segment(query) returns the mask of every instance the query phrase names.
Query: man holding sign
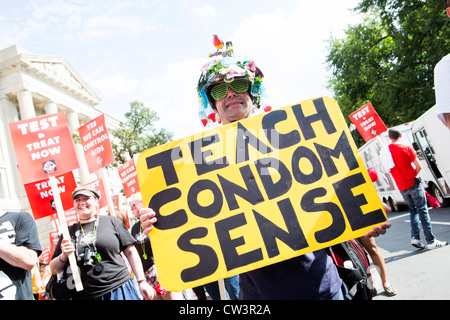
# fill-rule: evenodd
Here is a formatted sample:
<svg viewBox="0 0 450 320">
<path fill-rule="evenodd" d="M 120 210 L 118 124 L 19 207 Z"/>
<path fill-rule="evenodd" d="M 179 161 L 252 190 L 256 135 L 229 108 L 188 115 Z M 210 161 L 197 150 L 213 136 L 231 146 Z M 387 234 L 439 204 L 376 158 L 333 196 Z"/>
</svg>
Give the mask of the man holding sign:
<svg viewBox="0 0 450 320">
<path fill-rule="evenodd" d="M 194 254 L 199 257 L 188 262 L 198 265 L 182 269 L 180 279 L 186 285 L 197 285 L 235 274 L 240 274 L 240 299 L 344 299 L 345 289 L 334 264 L 325 250 L 316 250 L 334 242 L 349 229 L 340 208 L 333 201 L 341 200 L 344 211 L 353 211 L 355 216 L 347 218 L 352 230 L 360 232 L 387 220 L 380 209 L 364 214 L 348 207 L 367 204 L 363 195 L 353 194 L 351 188 L 364 183 L 363 173 L 337 180 L 332 186 L 338 194 L 319 187 L 309 190 L 309 185 L 320 184 L 321 177 L 335 175 L 330 156 L 337 157 L 342 153 L 352 168 L 364 171 L 349 150 L 345 133 L 338 135 L 338 146 L 333 150 L 317 144 L 304 144 L 298 131 L 291 130 L 292 119 L 287 119 L 294 113 L 306 140 L 315 138 L 314 126 L 306 125 L 301 104 L 252 118 L 253 110 L 261 104 L 263 74 L 253 61 L 227 57 L 221 60 L 212 61 L 204 67 L 198 86 L 201 119 L 221 120 L 231 132 L 233 152 L 225 152 L 221 159 L 212 147 L 220 140 L 220 132 L 189 143 L 195 166 L 179 164 L 186 154 L 182 140 L 174 149 L 154 150 L 142 154 L 138 161 L 138 174 L 143 196 L 147 196 L 146 189 L 150 194 L 149 207 L 155 209 L 142 209 L 141 222 L 147 233 L 156 225 L 151 234 L 156 264 L 166 259 L 158 250 L 158 240 L 166 246 L 172 237 L 164 237 L 165 233 L 180 230 L 181 234 L 172 248 L 171 254 L 177 257 L 182 267 L 181 254 L 187 259 Z M 266 130 L 267 144 L 246 128 L 260 124 Z M 182 175 L 191 176 L 194 172 L 199 178 L 186 190 L 182 185 Z M 368 232 L 368 237 L 384 234 L 391 223 L 387 222 Z M 324 123 L 330 133 L 337 132 L 330 117 L 325 121 L 318 118 L 313 122 Z M 250 162 L 252 147 L 260 153 L 271 157 Z M 322 98 L 313 102 L 322 116 L 328 112 Z M 290 151 L 292 160 L 292 173 L 282 160 Z M 164 175 L 146 173 L 145 166 L 149 169 L 155 168 L 162 169 Z M 233 175 L 241 175 L 246 188 L 236 184 Z M 175 205 L 186 194 L 187 204 L 185 209 Z M 318 148 L 326 170 L 310 147 Z M 160 178 L 166 182 L 161 191 L 154 193 Z M 317 199 L 331 193 L 330 202 Z M 293 185 L 304 185 L 300 192 Z M 210 172 L 224 170 L 214 176 Z M 231 212 L 221 209 L 227 205 Z M 164 272 L 171 264 L 164 264 Z M 209 114 L 212 107 L 216 115 Z M 252 174 L 255 167 L 258 174 Z M 207 220 L 213 226 L 206 226 Z"/>
</svg>

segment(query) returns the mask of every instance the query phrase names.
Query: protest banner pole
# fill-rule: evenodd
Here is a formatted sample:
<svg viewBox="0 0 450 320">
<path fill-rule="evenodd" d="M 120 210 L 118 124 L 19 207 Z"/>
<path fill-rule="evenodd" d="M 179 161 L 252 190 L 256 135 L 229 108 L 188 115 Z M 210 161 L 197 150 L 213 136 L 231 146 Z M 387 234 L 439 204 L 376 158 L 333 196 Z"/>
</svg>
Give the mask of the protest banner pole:
<svg viewBox="0 0 450 320">
<path fill-rule="evenodd" d="M 55 204 L 56 204 L 57 213 L 60 226 L 60 231 L 62 232 L 64 239 L 70 239 L 70 236 L 66 221 L 59 190 L 55 176 L 49 176 L 49 180 L 53 194 Z M 75 255 L 72 252 L 68 257 L 75 285 L 76 291 L 82 291 L 83 288 L 79 271 L 78 267 L 76 263 Z"/>
<path fill-rule="evenodd" d="M 100 176 L 103 180 L 104 184 L 104 189 L 105 189 L 108 206 L 109 212 L 111 216 L 116 216 L 115 210 L 114 207 L 112 200 L 110 189 L 109 187 L 110 185 L 105 173 L 105 169 L 106 170 L 104 167 L 99 170 Z"/>
<path fill-rule="evenodd" d="M 221 300 L 227 300 L 226 297 L 226 293 L 225 288 L 224 279 L 219 279 L 218 281 L 220 297 Z"/>
<path fill-rule="evenodd" d="M 382 140 L 381 140 L 379 135 L 378 135 L 374 138 L 376 138 L 376 143 L 378 147 L 379 150 L 382 150 L 385 146 Z"/>
</svg>

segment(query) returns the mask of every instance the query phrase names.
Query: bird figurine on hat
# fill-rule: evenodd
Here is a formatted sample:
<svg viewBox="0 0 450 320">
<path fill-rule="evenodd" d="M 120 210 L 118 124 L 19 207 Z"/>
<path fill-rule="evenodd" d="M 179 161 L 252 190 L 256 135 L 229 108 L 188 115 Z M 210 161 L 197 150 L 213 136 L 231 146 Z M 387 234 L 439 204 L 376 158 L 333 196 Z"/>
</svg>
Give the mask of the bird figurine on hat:
<svg viewBox="0 0 450 320">
<path fill-rule="evenodd" d="M 224 42 L 219 38 L 217 34 L 214 34 L 213 37 L 213 44 L 216 48 L 217 50 L 221 50 L 224 46 Z"/>
</svg>

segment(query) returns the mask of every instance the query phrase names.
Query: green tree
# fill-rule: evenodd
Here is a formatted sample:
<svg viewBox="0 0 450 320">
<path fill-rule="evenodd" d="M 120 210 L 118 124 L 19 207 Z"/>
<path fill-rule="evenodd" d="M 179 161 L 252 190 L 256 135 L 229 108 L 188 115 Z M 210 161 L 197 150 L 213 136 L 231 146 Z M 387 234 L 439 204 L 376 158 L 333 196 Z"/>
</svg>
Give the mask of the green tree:
<svg viewBox="0 0 450 320">
<path fill-rule="evenodd" d="M 156 112 L 146 107 L 140 102 L 136 101 L 130 103 L 131 110 L 125 114 L 126 121 L 125 123 L 121 123 L 119 128 L 111 131 L 112 135 L 117 139 L 111 142 L 112 147 L 115 158 L 115 165 L 120 165 L 126 162 L 128 158 L 132 158 L 134 154 L 140 153 L 148 149 L 172 141 L 173 133 L 168 131 L 163 128 L 158 131 L 153 124 L 159 120 L 159 118 Z"/>
<path fill-rule="evenodd" d="M 329 87 L 334 93 L 348 122 L 348 115 L 370 101 L 388 127 L 413 120 L 435 104 L 434 88 L 434 67 L 441 58 L 450 52 L 450 25 L 441 0 L 362 0 L 354 10 L 365 15 L 362 23 L 348 28 L 344 39 L 330 38 L 329 43 L 328 66 L 334 76 L 329 81 Z"/>
</svg>

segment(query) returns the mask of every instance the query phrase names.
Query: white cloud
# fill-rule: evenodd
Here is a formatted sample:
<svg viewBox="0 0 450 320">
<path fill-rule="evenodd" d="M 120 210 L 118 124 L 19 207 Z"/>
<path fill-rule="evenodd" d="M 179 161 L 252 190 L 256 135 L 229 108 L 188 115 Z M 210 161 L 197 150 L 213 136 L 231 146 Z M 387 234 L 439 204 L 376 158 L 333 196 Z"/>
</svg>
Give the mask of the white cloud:
<svg viewBox="0 0 450 320">
<path fill-rule="evenodd" d="M 155 27 L 150 20 L 144 21 L 136 17 L 130 16 L 124 16 L 120 17 L 114 16 L 97 16 L 86 19 L 83 27 L 85 36 L 92 37 L 112 38 L 118 35 L 135 35 L 155 29 Z"/>
<path fill-rule="evenodd" d="M 80 28 L 81 14 L 81 9 L 78 5 L 66 3 L 61 0 L 56 0 L 52 1 L 30 1 L 31 16 L 28 20 L 28 25 L 39 25 L 44 28 L 48 28 L 55 25 L 66 25 L 70 30 Z"/>
<path fill-rule="evenodd" d="M 319 96 L 331 94 L 326 88 L 328 74 L 325 69 L 325 63 L 327 51 L 327 45 L 326 40 L 330 38 L 331 33 L 344 29 L 345 25 L 351 22 L 350 15 L 340 3 L 335 4 L 336 8 L 324 11 L 318 10 L 318 3 L 313 3 L 301 1 L 295 10 L 289 11 L 279 9 L 263 14 L 253 14 L 243 21 L 234 32 L 231 38 L 237 55 L 247 55 L 255 61 L 265 75 L 265 82 L 268 94 L 275 107 L 282 107 Z M 340 23 L 333 18 L 337 13 L 341 15 Z"/>
<path fill-rule="evenodd" d="M 76 30 L 81 28 L 81 11 L 80 7 L 76 6 L 72 6 L 71 5 L 70 10 L 71 11 L 66 21 L 66 25 L 69 30 Z"/>
<path fill-rule="evenodd" d="M 123 75 L 112 75 L 101 78 L 93 79 L 89 82 L 95 90 L 100 90 L 101 94 L 107 97 L 113 97 L 117 96 L 121 94 L 130 93 L 136 90 L 139 81 L 135 79 L 128 78 Z"/>
<path fill-rule="evenodd" d="M 155 74 L 143 81 L 140 88 L 143 93 L 143 100 L 144 104 L 157 112 L 160 119 L 160 124 L 167 129 L 175 133 L 174 139 L 180 139 L 202 131 L 203 127 L 198 117 L 198 103 L 196 89 L 197 82 L 200 75 L 200 69 L 206 61 L 203 59 L 189 59 L 172 63 L 167 65 L 164 69 L 162 73 Z"/>
<path fill-rule="evenodd" d="M 207 5 L 203 6 L 193 7 L 191 10 L 191 11 L 193 15 L 199 18 L 212 17 L 216 16 L 217 14 L 216 10 L 214 7 Z"/>
</svg>

